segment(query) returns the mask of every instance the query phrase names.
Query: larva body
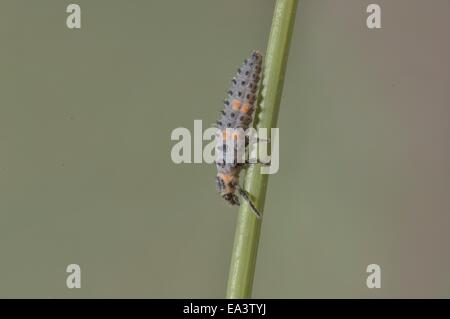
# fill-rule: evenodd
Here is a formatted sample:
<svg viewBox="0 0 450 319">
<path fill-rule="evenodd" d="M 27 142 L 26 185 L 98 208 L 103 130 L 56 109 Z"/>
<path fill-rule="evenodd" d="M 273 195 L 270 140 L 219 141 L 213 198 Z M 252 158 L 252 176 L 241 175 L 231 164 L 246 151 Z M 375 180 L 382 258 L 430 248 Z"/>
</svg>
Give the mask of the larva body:
<svg viewBox="0 0 450 319">
<path fill-rule="evenodd" d="M 241 190 L 239 186 L 239 175 L 244 163 L 239 163 L 235 160 L 230 163 L 226 162 L 226 153 L 233 151 L 227 149 L 226 141 L 230 136 L 227 137 L 227 129 L 236 129 L 240 128 L 245 130 L 252 124 L 255 107 L 262 64 L 262 56 L 258 51 L 254 51 L 249 58 L 245 60 L 243 64 L 238 70 L 237 74 L 232 80 L 232 84 L 228 92 L 228 96 L 224 102 L 224 108 L 221 112 L 221 116 L 217 122 L 217 126 L 223 142 L 223 155 L 221 160 L 216 161 L 217 170 L 216 183 L 217 189 L 223 198 L 231 205 L 239 205 L 239 199 L 235 192 L 238 191 L 244 198 L 249 201 L 245 191 Z M 255 212 L 259 215 L 251 202 L 249 202 Z M 248 141 L 246 141 L 245 146 L 247 145 Z M 230 138 L 237 138 L 235 136 Z"/>
</svg>

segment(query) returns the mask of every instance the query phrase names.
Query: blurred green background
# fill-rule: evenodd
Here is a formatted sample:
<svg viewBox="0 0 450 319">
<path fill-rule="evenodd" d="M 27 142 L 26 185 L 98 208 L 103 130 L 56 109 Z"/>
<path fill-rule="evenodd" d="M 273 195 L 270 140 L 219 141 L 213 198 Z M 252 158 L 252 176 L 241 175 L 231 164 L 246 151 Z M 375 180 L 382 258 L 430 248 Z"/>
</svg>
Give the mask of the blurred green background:
<svg viewBox="0 0 450 319">
<path fill-rule="evenodd" d="M 0 13 L 0 297 L 53 297 L 219 298 L 225 294 L 237 210 L 227 206 L 215 191 L 213 164 L 172 164 L 170 133 L 175 127 L 193 128 L 193 119 L 202 119 L 205 126 L 216 121 L 233 73 L 253 49 L 265 50 L 275 2 L 256 0 L 129 1 L 121 0 L 74 1 L 82 8 L 82 30 L 69 30 L 65 25 L 67 0 L 1 0 Z M 366 6 L 374 1 L 348 0 L 300 0 L 280 113 L 280 171 L 270 178 L 253 294 L 257 298 L 345 298 L 450 297 L 450 149 L 448 139 L 450 132 L 450 2 L 446 0 L 422 1 L 416 0 L 376 1 L 382 8 L 382 30 L 369 30 L 366 26 Z M 82 268 L 82 289 L 66 288 L 66 265 L 77 262 Z M 366 288 L 366 265 L 378 263 L 382 270 L 382 289 Z"/>
</svg>

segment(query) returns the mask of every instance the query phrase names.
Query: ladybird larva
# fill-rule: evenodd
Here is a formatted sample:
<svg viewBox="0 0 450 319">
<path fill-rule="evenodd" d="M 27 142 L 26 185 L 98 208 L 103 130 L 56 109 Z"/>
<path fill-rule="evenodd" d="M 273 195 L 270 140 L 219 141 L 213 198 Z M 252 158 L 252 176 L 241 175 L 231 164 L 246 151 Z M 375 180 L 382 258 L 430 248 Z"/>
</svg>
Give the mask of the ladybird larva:
<svg viewBox="0 0 450 319">
<path fill-rule="evenodd" d="M 233 79 L 224 104 L 224 108 L 221 112 L 221 116 L 217 122 L 217 127 L 223 137 L 223 153 L 229 151 L 226 147 L 226 135 L 227 129 L 231 129 L 241 128 L 245 131 L 252 123 L 256 100 L 262 65 L 262 56 L 258 51 L 254 51 L 249 58 L 245 60 L 241 67 L 238 70 L 236 75 Z M 223 154 L 222 159 L 216 161 L 216 165 L 218 172 L 216 178 L 216 187 L 221 196 L 231 205 L 240 205 L 239 198 L 236 194 L 237 191 L 248 203 L 257 216 L 260 217 L 260 213 L 250 199 L 246 191 L 239 186 L 239 175 L 243 167 L 243 163 L 239 163 L 235 160 L 230 163 L 225 162 L 226 154 Z M 235 152 L 237 150 L 230 150 Z"/>
</svg>

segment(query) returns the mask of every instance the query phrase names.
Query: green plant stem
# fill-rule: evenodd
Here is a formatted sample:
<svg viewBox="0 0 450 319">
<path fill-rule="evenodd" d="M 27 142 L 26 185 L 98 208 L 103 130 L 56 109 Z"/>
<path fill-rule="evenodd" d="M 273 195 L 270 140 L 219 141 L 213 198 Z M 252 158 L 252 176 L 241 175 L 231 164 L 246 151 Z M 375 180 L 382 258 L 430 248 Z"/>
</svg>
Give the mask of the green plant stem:
<svg viewBox="0 0 450 319">
<path fill-rule="evenodd" d="M 259 107 L 255 116 L 256 128 L 276 128 L 287 60 L 298 0 L 277 0 L 275 6 L 274 13 L 263 70 L 261 92 L 258 101 Z M 226 296 L 228 298 L 247 298 L 251 297 L 261 225 L 261 219 L 257 219 L 247 203 L 242 202 L 239 212 L 237 222 Z M 246 173 L 244 187 L 249 193 L 258 210 L 263 211 L 268 180 L 268 175 L 260 173 L 260 164 L 250 166 Z"/>
</svg>

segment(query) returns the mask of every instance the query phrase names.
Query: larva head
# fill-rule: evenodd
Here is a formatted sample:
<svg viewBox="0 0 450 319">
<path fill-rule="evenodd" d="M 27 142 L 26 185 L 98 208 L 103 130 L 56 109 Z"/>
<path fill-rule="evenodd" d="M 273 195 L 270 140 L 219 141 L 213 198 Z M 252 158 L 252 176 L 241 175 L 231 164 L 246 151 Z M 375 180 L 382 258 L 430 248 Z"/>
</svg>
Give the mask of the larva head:
<svg viewBox="0 0 450 319">
<path fill-rule="evenodd" d="M 240 205 L 239 199 L 237 195 L 233 193 L 227 193 L 221 196 L 231 205 Z"/>
<path fill-rule="evenodd" d="M 238 184 L 238 180 L 236 176 L 232 175 L 226 175 L 222 173 L 218 173 L 216 177 L 216 186 L 217 190 L 221 195 L 229 204 L 234 205 L 239 205 L 239 199 L 237 195 L 235 194 L 236 188 Z"/>
</svg>

